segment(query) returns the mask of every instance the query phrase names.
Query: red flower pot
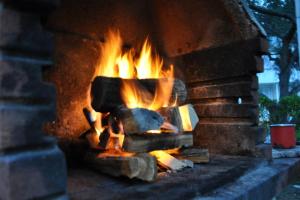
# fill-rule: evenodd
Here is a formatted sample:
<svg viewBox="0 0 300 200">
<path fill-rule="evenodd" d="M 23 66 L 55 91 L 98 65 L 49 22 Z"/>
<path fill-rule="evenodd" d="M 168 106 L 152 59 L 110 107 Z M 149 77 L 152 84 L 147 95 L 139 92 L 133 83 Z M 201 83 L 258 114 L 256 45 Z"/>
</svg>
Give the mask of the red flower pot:
<svg viewBox="0 0 300 200">
<path fill-rule="evenodd" d="M 292 148 L 296 146 L 296 139 L 295 128 L 295 124 L 274 124 L 270 126 L 271 132 L 271 142 L 273 147 L 278 148 Z"/>
</svg>

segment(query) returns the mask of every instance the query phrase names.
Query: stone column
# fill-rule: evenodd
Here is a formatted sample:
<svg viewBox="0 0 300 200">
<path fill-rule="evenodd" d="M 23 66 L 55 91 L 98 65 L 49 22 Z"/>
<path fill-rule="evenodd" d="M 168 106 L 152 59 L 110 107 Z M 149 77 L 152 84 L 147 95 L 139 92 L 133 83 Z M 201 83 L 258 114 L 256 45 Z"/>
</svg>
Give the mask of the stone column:
<svg viewBox="0 0 300 200">
<path fill-rule="evenodd" d="M 51 35 L 43 29 L 41 23 L 48 13 L 58 5 L 58 1 L 44 0 L 0 0 L 0 199 L 6 200 L 23 199 L 67 199 L 66 190 L 66 167 L 64 155 L 58 148 L 54 139 L 47 136 L 42 132 L 42 127 L 43 123 L 54 118 L 55 105 L 55 87 L 42 81 L 42 67 L 52 65 L 51 57 L 53 44 Z"/>
</svg>

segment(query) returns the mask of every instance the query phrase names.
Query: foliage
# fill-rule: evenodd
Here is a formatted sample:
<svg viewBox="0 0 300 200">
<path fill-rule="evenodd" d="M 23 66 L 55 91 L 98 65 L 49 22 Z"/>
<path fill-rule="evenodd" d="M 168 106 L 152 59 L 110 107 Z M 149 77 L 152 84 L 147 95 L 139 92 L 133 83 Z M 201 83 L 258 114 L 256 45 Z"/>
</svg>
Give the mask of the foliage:
<svg viewBox="0 0 300 200">
<path fill-rule="evenodd" d="M 256 18 L 257 16 L 258 21 L 260 21 L 262 25 L 265 29 L 269 36 L 273 36 L 282 37 L 289 29 L 291 25 L 292 24 L 288 23 L 286 19 L 281 18 L 263 14 L 261 13 L 255 12 Z M 249 3 L 255 4 L 255 5 L 263 7 L 279 13 L 286 13 L 291 15 L 295 18 L 295 13 L 294 0 L 249 0 Z"/>
<path fill-rule="evenodd" d="M 296 124 L 297 131 L 300 135 L 300 97 L 296 95 L 287 96 L 282 98 L 279 102 L 274 101 L 276 100 L 271 100 L 267 97 L 263 95 L 261 95 L 259 101 L 260 121 L 261 125 L 268 129 L 268 128 L 270 124 L 287 123 L 292 123 Z"/>
<path fill-rule="evenodd" d="M 270 59 L 275 62 L 274 69 L 278 72 L 279 78 L 280 94 L 280 98 L 293 94 L 297 93 L 300 89 L 300 82 L 296 82 L 293 84 L 289 85 L 289 81 L 291 76 L 291 71 L 293 68 L 299 70 L 300 68 L 298 61 L 298 57 L 297 50 L 298 48 L 295 31 L 295 9 L 294 0 L 248 0 L 250 6 L 253 10 L 255 15 L 259 21 L 266 31 L 269 38 L 276 39 L 277 42 L 270 46 Z"/>
</svg>

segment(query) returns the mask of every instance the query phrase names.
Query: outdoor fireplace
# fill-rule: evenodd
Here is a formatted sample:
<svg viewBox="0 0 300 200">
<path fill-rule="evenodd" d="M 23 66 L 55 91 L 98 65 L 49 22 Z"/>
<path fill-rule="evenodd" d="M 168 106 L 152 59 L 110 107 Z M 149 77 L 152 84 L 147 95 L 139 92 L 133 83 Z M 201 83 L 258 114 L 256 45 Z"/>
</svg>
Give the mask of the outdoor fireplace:
<svg viewBox="0 0 300 200">
<path fill-rule="evenodd" d="M 257 91 L 258 86 L 256 73 L 262 71 L 262 61 L 259 56 L 267 51 L 267 46 L 262 34 L 241 2 L 217 1 L 213 3 L 201 1 L 190 2 L 144 1 L 121 2 L 93 1 L 87 3 L 83 1 L 62 1 L 62 5 L 49 18 L 47 26 L 55 35 L 56 41 L 55 57 L 56 65 L 45 73 L 46 79 L 55 83 L 57 90 L 57 119 L 46 126 L 47 132 L 63 140 L 74 141 L 90 127 L 81 111 L 87 106 L 91 110 L 89 96 L 90 86 L 95 76 L 96 67 L 101 61 L 102 45 L 108 42 L 106 33 L 110 30 L 118 30 L 123 42 L 121 50 L 127 52 L 134 47 L 137 52 L 142 49 L 143 43 L 146 37 L 152 43 L 152 47 L 161 57 L 167 67 L 173 65 L 175 79 L 184 81 L 187 88 L 187 103 L 191 103 L 195 108 L 200 120 L 194 132 L 194 145 L 206 148 L 213 153 L 240 154 L 250 154 L 254 152 L 260 138 L 258 126 Z M 109 83 L 103 90 L 110 91 Z M 114 100 L 110 93 L 105 98 Z"/>
<path fill-rule="evenodd" d="M 136 107 L 125 101 L 122 92 L 114 98 L 104 94 L 107 103 L 114 103 L 113 100 L 122 100 L 115 114 L 109 104 L 107 110 L 99 108 L 100 100 L 94 103 L 96 92 L 110 91 L 116 84 L 121 92 L 128 77 L 147 89 L 148 83 L 143 83 L 144 80 L 131 75 L 123 77 L 106 76 L 96 71 L 104 51 L 100 48 L 109 43 L 108 30 L 118 30 L 122 40 L 120 63 L 124 54 L 128 56 L 126 62 L 132 59 L 140 60 L 139 53 L 133 54 L 132 58 L 126 54 L 134 48 L 136 52 L 142 51 L 145 38 L 151 43 L 152 47 L 161 58 L 153 62 L 159 65 L 164 61 L 162 73 L 157 76 L 148 76 L 156 83 L 146 91 L 154 98 L 158 87 L 162 88 L 160 96 L 166 96 L 155 109 L 149 109 L 148 105 L 137 109 L 140 113 L 151 113 L 158 118 L 152 123 L 146 124 L 147 128 L 142 131 L 159 138 L 165 134 L 188 137 L 188 141 L 178 145 L 177 141 L 169 147 L 162 146 L 159 150 L 172 149 L 183 146 L 193 146 L 207 149 L 211 153 L 242 155 L 256 155 L 256 145 L 263 141 L 258 126 L 257 92 L 258 86 L 256 73 L 263 71 L 261 55 L 267 51 L 267 43 L 262 32 L 244 3 L 240 0 L 192 1 L 131 1 L 63 0 L 60 5 L 51 1 L 38 2 L 30 0 L 27 5 L 25 0 L 18 4 L 11 0 L 4 8 L 5 13 L 3 25 L 8 25 L 7 33 L 14 33 L 33 41 L 32 44 L 18 42 L 18 37 L 5 37 L 1 45 L 7 67 L 6 75 L 18 66 L 13 63 L 29 63 L 33 70 L 37 66 L 46 66 L 43 71 L 43 79 L 54 84 L 56 88 L 56 118 L 45 125 L 42 129 L 49 134 L 56 137 L 69 162 L 84 163 L 82 157 L 92 149 L 81 142 L 87 138 L 99 140 L 98 135 L 91 137 L 100 128 L 95 125 L 100 121 L 109 125 L 110 129 L 101 130 L 101 134 L 114 129 L 121 131 L 120 122 L 127 111 Z M 1 93 L 6 102 L 20 103 L 37 111 L 28 123 L 24 122 L 24 132 L 30 132 L 27 128 L 39 118 L 39 126 L 32 127 L 40 131 L 42 122 L 49 120 L 50 116 L 40 114 L 39 110 L 52 108 L 54 100 L 49 94 L 53 94 L 53 86 L 37 87 L 38 93 L 26 93 L 34 86 L 45 85 L 41 80 L 41 69 L 29 72 L 29 68 L 22 67 L 25 89 L 15 86 L 17 93 Z M 184 103 L 189 111 L 192 104 L 200 120 L 192 133 L 185 133 L 184 129 L 170 119 L 164 121 L 158 120 L 167 114 L 160 110 L 173 105 L 179 106 Z M 41 158 L 42 152 L 38 149 L 45 144 L 53 158 L 58 160 L 63 158 L 52 140 L 31 140 L 24 136 L 25 140 L 17 140 L 12 146 L 8 141 L 4 149 L 19 149 L 32 147 L 41 154 L 36 156 Z M 59 196 L 64 194 L 63 183 L 52 191 L 43 190 L 38 196 L 54 195 Z M 54 64 L 50 59 L 52 43 L 48 32 L 42 32 L 46 29 L 55 35 L 55 46 L 53 56 Z M 64 164 L 61 159 L 61 166 L 54 165 L 64 176 L 63 168 Z M 107 143 L 100 139 L 95 145 L 103 145 L 105 150 Z M 15 84 L 0 85 L 7 91 Z M 113 81 L 100 90 L 106 77 L 107 82 Z M 25 109 L 17 106 L 13 109 L 15 117 L 18 109 Z M 181 92 L 172 94 L 178 85 Z M 156 147 L 143 152 L 157 151 Z M 174 74 L 172 85 L 168 80 Z M 115 133 L 118 142 L 123 139 Z M 28 116 L 20 116 L 20 122 Z M 105 114 L 99 119 L 100 112 L 109 114 Z M 38 38 L 35 33 L 46 37 Z M 33 30 L 35 34 L 26 36 Z M 178 107 L 179 117 L 183 118 Z M 33 107 L 40 104 L 48 106 Z M 146 101 L 152 98 L 141 98 Z M 35 195 L 29 192 L 28 197 Z M 155 123 L 159 124 L 151 130 Z M 133 152 L 125 150 L 125 154 Z M 109 56 L 114 52 L 110 49 Z M 116 95 L 115 89 L 111 95 Z M 186 100 L 180 101 L 184 96 Z M 56 7 L 55 11 L 49 12 Z M 14 28 L 19 26 L 20 30 Z"/>
</svg>

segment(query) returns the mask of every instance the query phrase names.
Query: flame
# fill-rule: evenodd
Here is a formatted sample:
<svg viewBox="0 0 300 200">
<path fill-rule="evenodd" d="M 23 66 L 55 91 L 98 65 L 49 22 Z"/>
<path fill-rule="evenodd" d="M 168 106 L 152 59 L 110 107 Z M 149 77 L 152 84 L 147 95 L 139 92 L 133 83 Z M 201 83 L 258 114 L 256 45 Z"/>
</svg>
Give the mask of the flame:
<svg viewBox="0 0 300 200">
<path fill-rule="evenodd" d="M 147 38 L 144 43 L 142 48 L 141 53 L 136 66 L 137 72 L 137 77 L 138 79 L 155 78 L 157 79 L 161 77 L 160 75 L 161 75 L 163 63 L 162 59 L 158 56 L 157 55 L 153 56 L 151 51 L 151 46 Z"/>
<path fill-rule="evenodd" d="M 163 60 L 158 55 L 154 53 L 148 38 L 144 42 L 140 51 L 139 52 L 132 48 L 126 51 L 122 51 L 123 42 L 119 31 L 114 31 L 110 30 L 106 37 L 106 41 L 100 45 L 101 54 L 95 70 L 94 76 L 118 77 L 122 79 L 122 84 L 120 91 L 123 100 L 128 108 L 145 108 L 151 110 L 157 110 L 162 107 L 170 106 L 169 100 L 171 96 L 174 79 L 174 68 L 172 64 L 166 70 L 163 66 Z M 91 141 L 96 146 L 99 142 L 99 137 L 105 128 L 108 128 L 111 137 L 114 142 L 112 142 L 112 149 L 117 149 L 122 147 L 124 137 L 123 133 L 113 133 L 112 128 L 110 127 L 103 127 L 101 123 L 101 113 L 98 113 L 93 110 L 93 114 L 95 118 L 95 125 L 96 135 L 91 136 Z M 155 93 L 151 93 L 140 85 L 138 79 L 157 79 L 157 83 Z M 88 102 L 92 102 L 90 98 Z"/>
<path fill-rule="evenodd" d="M 117 59 L 117 63 L 119 72 L 119 77 L 126 79 L 135 78 L 135 70 L 132 66 L 134 65 L 133 55 L 132 51 L 130 51 L 121 56 Z"/>
<path fill-rule="evenodd" d="M 96 68 L 95 75 L 96 76 L 119 77 L 123 79 L 122 84 L 121 93 L 123 100 L 128 108 L 146 108 L 152 110 L 158 110 L 159 108 L 169 106 L 169 100 L 172 92 L 173 84 L 174 68 L 172 64 L 168 69 L 163 69 L 163 60 L 157 55 L 153 53 L 152 48 L 148 39 L 145 40 L 139 55 L 135 55 L 136 50 L 132 49 L 122 54 L 122 40 L 119 31 L 109 31 L 107 35 L 107 40 L 101 46 L 101 53 L 100 60 Z M 146 89 L 139 86 L 138 81 L 126 81 L 126 79 L 158 79 L 157 87 L 154 95 L 151 95 Z"/>
<path fill-rule="evenodd" d="M 107 40 L 100 46 L 101 50 L 101 54 L 100 59 L 96 68 L 96 69 L 95 75 L 97 76 L 102 75 L 100 76 L 114 77 L 118 77 L 118 69 L 116 64 L 120 57 L 121 53 L 122 40 L 119 32 L 117 31 L 115 32 L 109 31 L 107 36 Z"/>
</svg>

